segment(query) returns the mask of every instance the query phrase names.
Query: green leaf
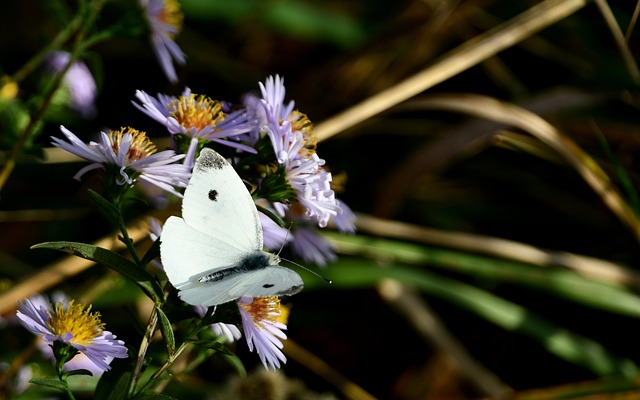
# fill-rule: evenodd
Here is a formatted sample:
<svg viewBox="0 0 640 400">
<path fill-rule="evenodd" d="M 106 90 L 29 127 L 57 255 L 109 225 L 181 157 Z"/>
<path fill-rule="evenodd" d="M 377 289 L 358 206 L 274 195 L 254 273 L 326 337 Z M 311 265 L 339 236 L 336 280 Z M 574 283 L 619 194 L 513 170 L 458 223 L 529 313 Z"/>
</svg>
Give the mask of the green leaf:
<svg viewBox="0 0 640 400">
<path fill-rule="evenodd" d="M 150 247 L 143 257 L 141 261 L 141 265 L 144 266 L 148 265 L 149 263 L 158 257 L 159 257 L 160 253 L 160 243 L 161 243 L 160 239 L 157 239 Z"/>
<path fill-rule="evenodd" d="M 105 216 L 114 226 L 118 226 L 121 214 L 118 208 L 112 203 L 106 199 L 101 195 L 93 190 L 89 189 L 89 193 L 93 199 L 96 203 L 98 207 Z"/>
<path fill-rule="evenodd" d="M 502 282 L 508 282 L 525 286 L 587 306 L 623 315 L 640 318 L 640 296 L 623 286 L 604 282 L 589 278 L 570 270 L 558 268 L 543 268 L 513 261 L 475 254 L 391 240 L 368 237 L 360 235 L 347 235 L 327 234 L 326 236 L 339 243 L 341 250 L 348 253 L 378 259 L 391 260 L 416 265 L 427 265 L 431 268 L 447 270 Z"/>
<path fill-rule="evenodd" d="M 58 379 L 48 378 L 36 378 L 29 380 L 30 383 L 57 389 L 66 392 L 68 391 L 68 387 L 67 383 Z"/>
<path fill-rule="evenodd" d="M 85 375 L 91 376 L 93 375 L 91 371 L 84 369 L 79 369 L 77 370 L 73 370 L 65 372 L 64 375 L 68 377 L 68 376 Z"/>
<path fill-rule="evenodd" d="M 134 282 L 153 300 L 156 305 L 162 304 L 163 298 L 163 292 L 159 285 L 149 273 L 136 266 L 133 262 L 112 251 L 93 245 L 75 242 L 61 241 L 57 242 L 46 242 L 34 245 L 30 249 L 41 249 L 43 248 L 57 250 L 96 262 L 107 266 L 111 268 L 130 279 Z"/>
<path fill-rule="evenodd" d="M 327 7 L 323 7 L 312 4 L 300 2 L 271 3 L 265 10 L 264 17 L 265 22 L 274 29 L 293 37 L 326 42 L 345 48 L 350 48 L 363 42 L 366 37 L 365 31 L 359 26 L 358 21 L 338 12 L 334 12 Z"/>
<path fill-rule="evenodd" d="M 123 400 L 129 397 L 128 391 L 132 375 L 132 372 L 127 369 L 130 365 L 126 362 L 119 362 L 116 366 L 115 362 L 111 364 L 112 369 L 103 374 L 96 388 L 94 400 Z"/>
<path fill-rule="evenodd" d="M 170 321 L 167 316 L 164 312 L 160 307 L 156 307 L 157 312 L 161 330 L 167 346 L 167 350 L 169 355 L 173 355 L 175 351 L 175 339 L 173 329 Z"/>
<path fill-rule="evenodd" d="M 241 360 L 237 355 L 233 354 L 228 354 L 220 353 L 221 357 L 227 361 L 236 371 L 240 376 L 246 377 L 247 375 L 246 369 L 245 369 L 244 365 Z"/>
</svg>

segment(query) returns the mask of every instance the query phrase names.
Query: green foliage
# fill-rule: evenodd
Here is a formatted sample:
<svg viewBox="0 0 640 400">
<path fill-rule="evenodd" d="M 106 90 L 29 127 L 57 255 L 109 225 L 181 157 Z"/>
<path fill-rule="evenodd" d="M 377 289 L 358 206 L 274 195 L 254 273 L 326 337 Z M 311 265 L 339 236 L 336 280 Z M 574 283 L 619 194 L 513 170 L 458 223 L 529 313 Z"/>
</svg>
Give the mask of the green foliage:
<svg viewBox="0 0 640 400">
<path fill-rule="evenodd" d="M 51 249 L 60 251 L 80 257 L 109 267 L 136 283 L 155 304 L 162 304 L 164 295 L 162 290 L 155 279 L 149 274 L 131 261 L 112 251 L 92 245 L 82 243 L 61 241 L 62 242 L 50 242 L 42 243 L 32 246 L 33 249 Z"/>
</svg>

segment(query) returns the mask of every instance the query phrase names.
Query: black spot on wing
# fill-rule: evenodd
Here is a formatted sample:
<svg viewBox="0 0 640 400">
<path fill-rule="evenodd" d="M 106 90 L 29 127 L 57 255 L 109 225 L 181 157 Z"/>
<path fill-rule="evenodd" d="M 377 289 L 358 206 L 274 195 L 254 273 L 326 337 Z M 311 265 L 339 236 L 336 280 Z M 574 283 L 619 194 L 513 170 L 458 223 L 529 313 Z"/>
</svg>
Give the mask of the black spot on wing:
<svg viewBox="0 0 640 400">
<path fill-rule="evenodd" d="M 200 153 L 199 157 L 196 161 L 195 168 L 199 170 L 217 169 L 221 169 L 228 165 L 227 160 L 214 150 L 208 148 L 204 148 Z"/>
<path fill-rule="evenodd" d="M 212 189 L 213 190 L 210 190 L 208 194 L 208 198 L 212 201 L 216 201 L 217 200 L 218 192 L 216 190 Z"/>
<path fill-rule="evenodd" d="M 265 288 L 270 288 L 276 285 L 272 284 L 263 284 L 262 287 Z"/>
</svg>

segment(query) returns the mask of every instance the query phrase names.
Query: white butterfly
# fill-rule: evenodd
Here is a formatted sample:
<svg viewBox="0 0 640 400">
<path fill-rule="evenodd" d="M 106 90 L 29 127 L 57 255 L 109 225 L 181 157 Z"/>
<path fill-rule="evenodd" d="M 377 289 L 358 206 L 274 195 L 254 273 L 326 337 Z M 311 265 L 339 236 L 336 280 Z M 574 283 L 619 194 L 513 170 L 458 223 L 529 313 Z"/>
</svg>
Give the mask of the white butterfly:
<svg viewBox="0 0 640 400">
<path fill-rule="evenodd" d="M 300 276 L 292 270 L 278 265 L 280 260 L 277 255 L 263 251 L 263 232 L 256 207 L 249 192 L 239 176 L 226 159 L 213 150 L 204 147 L 195 163 L 193 173 L 185 192 L 182 207 L 182 218 L 173 216 L 168 218 L 162 230 L 160 250 L 162 263 L 169 280 L 179 291 L 181 300 L 193 305 L 212 306 L 231 301 L 243 296 L 252 297 L 287 295 L 298 293 L 304 285 Z"/>
</svg>

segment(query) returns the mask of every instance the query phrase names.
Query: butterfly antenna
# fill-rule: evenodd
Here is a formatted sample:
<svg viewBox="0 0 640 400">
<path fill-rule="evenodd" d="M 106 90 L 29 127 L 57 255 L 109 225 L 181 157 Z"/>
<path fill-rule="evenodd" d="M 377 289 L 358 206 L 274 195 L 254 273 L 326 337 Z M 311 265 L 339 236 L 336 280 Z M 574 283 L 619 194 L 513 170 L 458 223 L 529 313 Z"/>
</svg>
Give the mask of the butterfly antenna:
<svg viewBox="0 0 640 400">
<path fill-rule="evenodd" d="M 287 242 L 288 237 L 291 231 L 292 223 L 291 221 L 290 223 L 286 233 L 285 237 L 279 250 L 276 254 L 278 257 L 280 254 Z"/>
<path fill-rule="evenodd" d="M 310 269 L 300 264 L 288 259 L 282 258 L 281 259 L 281 260 L 289 262 L 297 266 L 298 267 L 303 269 L 324 280 L 327 284 L 332 284 L 332 281 L 329 279 Z"/>
<path fill-rule="evenodd" d="M 331 280 L 306 267 L 305 267 L 300 264 L 288 259 L 282 258 L 281 257 L 282 260 L 287 261 L 311 273 L 324 280 L 326 283 L 331 284 L 332 282 Z M 290 222 L 289 227 L 287 230 L 283 243 L 277 254 L 279 258 L 279 256 L 284 247 L 287 242 L 288 236 L 290 233 L 293 222 Z"/>
</svg>

